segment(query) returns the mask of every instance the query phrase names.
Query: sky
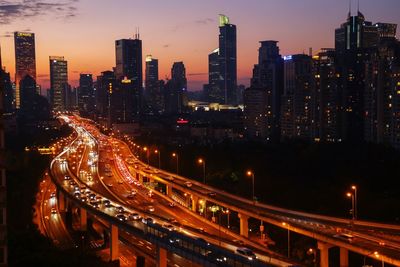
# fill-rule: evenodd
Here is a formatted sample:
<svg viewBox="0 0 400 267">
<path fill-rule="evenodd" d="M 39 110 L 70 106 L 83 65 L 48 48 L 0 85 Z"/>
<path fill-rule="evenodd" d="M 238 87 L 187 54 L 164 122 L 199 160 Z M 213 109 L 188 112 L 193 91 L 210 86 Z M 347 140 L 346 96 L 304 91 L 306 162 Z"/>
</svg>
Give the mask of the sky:
<svg viewBox="0 0 400 267">
<path fill-rule="evenodd" d="M 91 73 L 95 76 L 106 70 L 111 70 L 115 63 L 115 40 L 133 37 L 136 27 L 140 28 L 140 38 L 143 42 L 143 60 L 148 53 L 158 59 L 160 79 L 169 77 L 172 64 L 176 61 L 184 61 L 188 80 L 188 88 L 193 91 L 202 89 L 202 85 L 208 81 L 208 54 L 218 46 L 218 14 L 226 14 L 230 19 L 230 23 L 237 25 L 238 73 L 238 84 L 249 84 L 253 66 L 257 61 L 259 40 L 278 40 L 282 55 L 301 53 L 308 53 L 310 46 L 315 53 L 321 48 L 334 47 L 334 29 L 346 20 L 350 0 L 167 0 L 0 0 L 0 40 L 3 64 L 13 77 L 15 73 L 14 44 L 12 32 L 17 31 L 30 31 L 36 34 L 36 52 L 38 83 L 45 89 L 49 87 L 49 56 L 64 56 L 68 62 L 69 82 L 77 87 L 80 73 Z M 360 0 L 360 10 L 370 22 L 384 22 L 400 24 L 400 0 Z M 353 0 L 352 8 L 354 14 L 357 9 L 357 1 Z"/>
</svg>

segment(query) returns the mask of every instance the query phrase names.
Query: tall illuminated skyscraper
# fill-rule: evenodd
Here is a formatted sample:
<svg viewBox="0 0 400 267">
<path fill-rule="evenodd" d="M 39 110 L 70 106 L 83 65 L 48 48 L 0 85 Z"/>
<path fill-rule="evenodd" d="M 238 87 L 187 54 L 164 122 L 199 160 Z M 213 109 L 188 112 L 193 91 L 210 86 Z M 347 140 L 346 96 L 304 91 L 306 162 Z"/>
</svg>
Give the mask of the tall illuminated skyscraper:
<svg viewBox="0 0 400 267">
<path fill-rule="evenodd" d="M 236 29 L 236 25 L 230 24 L 228 17 L 224 15 L 220 15 L 219 20 L 219 31 L 220 29 L 219 38 L 219 70 L 221 78 L 221 86 L 224 93 L 225 104 L 231 104 L 236 105 L 237 103 L 236 90 L 237 92 L 237 46 Z"/>
<path fill-rule="evenodd" d="M 64 57 L 54 56 L 49 56 L 50 68 L 50 89 L 52 93 L 51 103 L 54 111 L 65 111 L 65 89 L 68 84 L 67 62 Z"/>
<path fill-rule="evenodd" d="M 36 81 L 36 71 L 35 48 L 35 37 L 34 33 L 22 32 L 14 32 L 15 56 L 15 76 L 16 92 L 15 96 L 16 100 L 16 108 L 19 109 L 20 107 L 20 94 L 21 96 L 20 87 L 20 81 L 27 75 L 31 76 Z"/>
</svg>

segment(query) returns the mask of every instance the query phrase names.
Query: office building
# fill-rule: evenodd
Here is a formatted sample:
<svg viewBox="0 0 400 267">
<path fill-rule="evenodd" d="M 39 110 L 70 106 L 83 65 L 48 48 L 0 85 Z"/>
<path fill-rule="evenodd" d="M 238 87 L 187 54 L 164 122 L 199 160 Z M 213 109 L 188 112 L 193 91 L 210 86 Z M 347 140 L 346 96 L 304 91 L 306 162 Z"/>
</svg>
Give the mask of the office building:
<svg viewBox="0 0 400 267">
<path fill-rule="evenodd" d="M 95 108 L 95 99 L 94 92 L 93 79 L 92 74 L 80 74 L 79 84 L 78 91 L 78 108 L 81 113 L 86 116 L 87 116 L 93 113 Z"/>
<path fill-rule="evenodd" d="M 313 139 L 312 133 L 313 125 L 313 99 L 313 87 L 312 58 L 309 56 L 302 54 L 284 57 L 284 92 L 282 97 L 281 114 L 281 139 L 299 139 L 309 141 Z"/>
<path fill-rule="evenodd" d="M 165 90 L 165 112 L 168 114 L 178 114 L 182 113 L 187 105 L 187 86 L 186 71 L 183 62 L 174 62 L 171 71 L 171 79 L 167 82 Z"/>
<path fill-rule="evenodd" d="M 313 110 L 314 114 L 313 118 L 314 122 L 313 135 L 316 141 L 333 142 L 337 142 L 341 141 L 339 133 L 339 126 L 340 122 L 338 117 L 339 111 L 339 105 L 338 76 L 336 72 L 335 61 L 335 49 L 323 48 L 317 55 L 313 57 L 313 62 L 314 86 L 315 98 L 313 99 L 314 103 Z"/>
<path fill-rule="evenodd" d="M 16 89 L 15 96 L 16 108 L 19 109 L 20 105 L 20 81 L 27 75 L 31 76 L 36 81 L 36 67 L 35 44 L 35 37 L 34 33 L 22 32 L 14 32 L 15 56 L 15 79 Z"/>
<path fill-rule="evenodd" d="M 145 94 L 148 113 L 149 112 L 152 114 L 161 114 L 164 108 L 163 101 L 163 95 L 161 91 L 161 85 L 159 80 L 158 67 L 158 59 L 153 58 L 151 55 L 147 55 L 145 61 L 146 66 L 145 71 Z"/>
<path fill-rule="evenodd" d="M 220 77 L 221 87 L 217 92 L 217 96 L 221 90 L 224 94 L 224 100 L 225 104 L 236 105 L 237 103 L 236 90 L 237 92 L 237 44 L 236 25 L 231 24 L 228 17 L 224 15 L 219 15 L 219 51 L 218 49 L 219 56 L 219 65 L 218 65 Z M 212 60 L 214 60 L 216 56 L 216 51 L 214 51 L 212 55 Z"/>
<path fill-rule="evenodd" d="M 54 111 L 66 111 L 65 87 L 68 83 L 67 62 L 64 57 L 54 56 L 49 56 L 50 68 L 50 76 L 51 104 Z"/>
</svg>

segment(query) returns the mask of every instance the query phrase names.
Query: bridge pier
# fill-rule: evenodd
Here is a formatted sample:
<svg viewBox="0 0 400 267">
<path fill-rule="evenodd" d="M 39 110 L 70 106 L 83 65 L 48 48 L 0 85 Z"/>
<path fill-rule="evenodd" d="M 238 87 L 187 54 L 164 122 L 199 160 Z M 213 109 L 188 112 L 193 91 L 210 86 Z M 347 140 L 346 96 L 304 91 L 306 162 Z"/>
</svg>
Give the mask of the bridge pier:
<svg viewBox="0 0 400 267">
<path fill-rule="evenodd" d="M 119 248 L 118 231 L 118 227 L 112 224 L 110 226 L 110 248 L 110 261 L 115 261 L 119 260 Z"/>
<path fill-rule="evenodd" d="M 139 182 L 142 184 L 143 184 L 143 175 L 142 175 L 139 173 L 137 173 Z"/>
<path fill-rule="evenodd" d="M 344 248 L 340 247 L 340 267 L 349 267 L 348 254 L 348 250 Z"/>
<path fill-rule="evenodd" d="M 249 216 L 239 213 L 238 212 L 238 216 L 240 220 L 240 235 L 247 237 L 248 237 L 248 222 Z"/>
<path fill-rule="evenodd" d="M 172 195 L 172 185 L 170 185 L 166 184 L 166 195 L 169 197 L 173 196 Z"/>
<path fill-rule="evenodd" d="M 157 259 L 157 267 L 167 267 L 167 253 L 166 249 L 162 248 L 159 246 L 156 247 Z"/>
<path fill-rule="evenodd" d="M 66 200 L 64 194 L 59 190 L 57 190 L 57 200 L 58 208 L 60 213 L 64 212 L 66 208 L 66 202 L 65 204 Z"/>
<path fill-rule="evenodd" d="M 84 208 L 80 208 L 80 227 L 81 231 L 86 231 L 87 229 L 87 212 Z"/>
<path fill-rule="evenodd" d="M 320 267 L 329 267 L 329 248 L 333 247 L 332 246 L 326 243 L 322 242 L 318 242 L 318 248 L 320 251 Z"/>
<path fill-rule="evenodd" d="M 194 195 L 192 195 L 191 198 L 191 209 L 193 212 L 197 212 L 198 203 L 199 197 L 198 197 Z"/>
</svg>

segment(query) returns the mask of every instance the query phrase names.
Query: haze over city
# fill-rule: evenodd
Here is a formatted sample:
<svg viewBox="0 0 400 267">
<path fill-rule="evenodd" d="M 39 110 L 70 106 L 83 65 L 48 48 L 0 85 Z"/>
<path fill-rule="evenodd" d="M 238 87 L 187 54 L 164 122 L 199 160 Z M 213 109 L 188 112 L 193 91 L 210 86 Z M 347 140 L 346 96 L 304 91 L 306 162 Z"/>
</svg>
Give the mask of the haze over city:
<svg viewBox="0 0 400 267">
<path fill-rule="evenodd" d="M 239 0 L 197 1 L 193 0 L 187 1 L 176 0 L 166 1 L 141 1 L 120 0 L 112 1 L 112 6 L 108 0 L 22 1 L 5 1 L 1 2 L 0 11 L 1 36 L 0 41 L 3 51 L 3 65 L 13 74 L 15 69 L 14 54 L 13 31 L 35 31 L 36 43 L 38 83 L 45 89 L 49 88 L 49 76 L 48 57 L 62 55 L 69 61 L 69 81 L 72 86 L 78 86 L 80 73 L 92 73 L 96 76 L 105 70 L 111 70 L 115 63 L 115 55 L 114 40 L 133 37 L 137 27 L 140 31 L 140 37 L 143 41 L 143 55 L 150 54 L 159 59 L 159 70 L 160 78 L 170 77 L 171 64 L 175 61 L 184 61 L 187 71 L 189 90 L 201 90 L 208 78 L 208 54 L 218 46 L 218 14 L 224 14 L 230 17 L 231 23 L 237 24 L 238 70 L 238 84 L 249 85 L 253 66 L 257 60 L 257 49 L 261 40 L 278 40 L 282 55 L 302 53 L 308 54 L 310 46 L 315 53 L 321 48 L 334 47 L 334 31 L 346 18 L 350 2 L 346 0 L 307 0 L 303 1 L 281 0 L 259 0 L 245 1 Z M 400 1 L 394 0 L 377 1 L 373 0 L 360 0 L 360 9 L 369 20 L 375 22 L 383 21 L 400 24 L 398 13 L 400 9 Z M 357 1 L 352 1 L 352 12 L 357 12 Z"/>
</svg>

